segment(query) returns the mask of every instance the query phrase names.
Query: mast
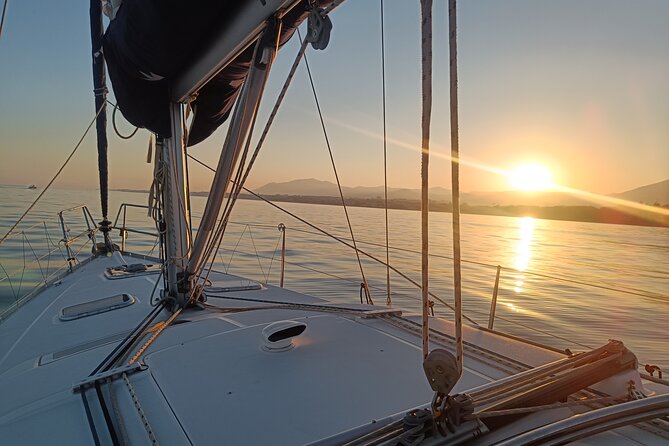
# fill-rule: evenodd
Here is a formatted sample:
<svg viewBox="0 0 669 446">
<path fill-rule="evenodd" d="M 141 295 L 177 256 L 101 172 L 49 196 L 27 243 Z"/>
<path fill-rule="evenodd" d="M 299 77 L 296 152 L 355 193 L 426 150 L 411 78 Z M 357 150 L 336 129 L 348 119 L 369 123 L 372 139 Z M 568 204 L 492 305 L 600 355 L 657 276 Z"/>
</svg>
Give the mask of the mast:
<svg viewBox="0 0 669 446">
<path fill-rule="evenodd" d="M 92 63 L 95 101 L 95 107 L 97 115 L 96 122 L 99 180 L 102 220 L 99 227 L 104 236 L 104 249 L 108 252 L 113 252 L 113 245 L 109 236 L 111 228 L 111 223 L 108 219 L 108 163 L 107 154 L 108 144 L 106 132 L 107 117 L 106 112 L 107 94 L 106 77 L 104 57 L 102 49 L 102 42 L 104 33 L 101 0 L 91 0 L 89 10 L 91 29 Z"/>
<path fill-rule="evenodd" d="M 196 286 L 207 261 L 221 238 L 227 222 L 219 218 L 223 201 L 231 187 L 233 173 L 254 121 L 271 67 L 280 42 L 282 19 L 302 0 L 264 0 L 260 2 L 244 2 L 229 27 L 222 29 L 205 51 L 202 57 L 171 82 L 171 127 L 173 137 L 165 140 L 163 148 L 168 171 L 164 197 L 167 236 L 168 269 L 167 273 L 170 293 L 181 306 L 195 296 Z M 189 224 L 184 148 L 182 105 L 192 100 L 200 89 L 252 44 L 256 45 L 250 68 L 247 73 L 233 112 L 205 209 L 195 238 L 191 241 L 191 230 Z M 309 2 L 314 10 L 321 1 Z M 332 4 L 328 11 L 332 9 L 340 1 Z"/>
<path fill-rule="evenodd" d="M 165 206 L 167 278 L 169 295 L 175 298 L 178 303 L 184 303 L 188 289 L 188 284 L 184 276 L 191 244 L 190 212 L 187 191 L 186 162 L 185 158 L 183 105 L 178 103 L 170 103 L 171 137 L 162 139 L 158 145 L 157 150 L 162 150 L 162 158 L 166 166 L 165 183 L 163 191 L 163 201 Z"/>
</svg>

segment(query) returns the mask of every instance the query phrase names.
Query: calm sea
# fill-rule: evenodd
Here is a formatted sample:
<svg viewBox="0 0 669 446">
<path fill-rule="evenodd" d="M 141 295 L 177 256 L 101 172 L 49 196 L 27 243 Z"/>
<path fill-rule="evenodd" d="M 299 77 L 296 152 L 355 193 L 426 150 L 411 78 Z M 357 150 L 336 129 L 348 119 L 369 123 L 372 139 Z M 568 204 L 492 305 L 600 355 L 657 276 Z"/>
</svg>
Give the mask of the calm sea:
<svg viewBox="0 0 669 446">
<path fill-rule="evenodd" d="M 561 348 L 578 349 L 602 344 L 609 339 L 622 339 L 637 355 L 641 363 L 654 363 L 669 371 L 669 268 L 669 229 L 490 216 L 462 215 L 463 291 L 465 314 L 482 325 L 487 325 L 497 265 L 501 266 L 495 328 Z M 361 275 L 353 250 L 317 232 L 289 216 L 262 202 L 239 200 L 215 263 L 218 269 L 277 285 L 280 279 L 281 234 L 276 226 L 282 222 L 286 227 L 286 251 L 285 284 L 287 288 L 339 302 L 359 302 Z M 63 237 L 56 212 L 85 203 L 99 221 L 99 200 L 97 191 L 53 190 L 49 191 L 12 237 L 0 247 L 0 311 L 12 305 L 16 298 L 64 266 L 68 255 L 60 241 Z M 390 210 L 390 263 L 420 283 L 420 236 L 418 211 Z M 452 303 L 451 214 L 433 213 L 430 217 L 430 290 L 447 303 Z M 379 258 L 386 259 L 383 209 L 349 208 L 358 247 Z M 350 238 L 343 211 L 340 207 L 290 203 L 278 204 L 340 238 Z M 2 236 L 40 191 L 22 187 L 0 187 L 0 232 Z M 391 271 L 392 304 L 408 312 L 420 312 L 420 290 Z M 386 268 L 363 256 L 362 265 L 371 287 L 375 304 L 386 303 Z M 120 203 L 147 204 L 145 193 L 110 192 L 110 213 L 113 220 Z M 157 254 L 153 237 L 130 233 L 126 241 L 128 250 Z M 150 232 L 154 231 L 144 209 L 128 208 L 126 218 L 129 226 Z M 71 239 L 85 231 L 81 208 L 63 214 Z M 90 251 L 90 243 L 85 233 L 72 246 L 83 259 Z M 204 198 L 193 197 L 194 225 L 204 206 Z M 449 317 L 451 313 L 438 301 L 435 306 L 436 313 Z M 115 241 L 120 244 L 120 236 L 114 232 Z"/>
</svg>

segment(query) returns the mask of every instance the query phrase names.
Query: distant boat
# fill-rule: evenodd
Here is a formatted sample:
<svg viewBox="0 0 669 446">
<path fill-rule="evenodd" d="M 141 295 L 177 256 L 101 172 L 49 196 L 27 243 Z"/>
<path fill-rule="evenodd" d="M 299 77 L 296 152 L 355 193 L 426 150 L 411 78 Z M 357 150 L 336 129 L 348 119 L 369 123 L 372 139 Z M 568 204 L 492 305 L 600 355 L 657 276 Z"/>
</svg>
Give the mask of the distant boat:
<svg viewBox="0 0 669 446">
<path fill-rule="evenodd" d="M 37 189 L 37 186 L 33 184 L 30 185 L 26 188 L 31 189 Z"/>
</svg>

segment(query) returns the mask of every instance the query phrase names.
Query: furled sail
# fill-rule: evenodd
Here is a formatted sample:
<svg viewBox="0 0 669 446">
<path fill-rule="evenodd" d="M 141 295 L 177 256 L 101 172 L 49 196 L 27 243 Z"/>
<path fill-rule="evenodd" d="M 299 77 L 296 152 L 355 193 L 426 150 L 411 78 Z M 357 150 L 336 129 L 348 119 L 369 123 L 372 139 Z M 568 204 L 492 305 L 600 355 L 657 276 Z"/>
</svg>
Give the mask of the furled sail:
<svg viewBox="0 0 669 446">
<path fill-rule="evenodd" d="M 111 80 L 118 105 L 125 118 L 135 126 L 146 128 L 162 137 L 171 137 L 169 107 L 172 83 L 194 62 L 201 56 L 221 29 L 232 25 L 246 3 L 235 0 L 212 0 L 192 3 L 172 0 L 155 1 L 151 0 L 124 1 L 107 28 L 104 38 L 104 52 Z M 253 47 L 249 46 L 234 58 L 229 64 L 202 87 L 191 103 L 195 114 L 189 133 L 188 146 L 197 144 L 212 134 L 228 117 L 249 69 L 252 57 Z M 288 41 L 299 25 L 308 15 L 310 8 L 307 0 L 300 2 L 283 16 L 280 40 L 280 46 Z"/>
</svg>

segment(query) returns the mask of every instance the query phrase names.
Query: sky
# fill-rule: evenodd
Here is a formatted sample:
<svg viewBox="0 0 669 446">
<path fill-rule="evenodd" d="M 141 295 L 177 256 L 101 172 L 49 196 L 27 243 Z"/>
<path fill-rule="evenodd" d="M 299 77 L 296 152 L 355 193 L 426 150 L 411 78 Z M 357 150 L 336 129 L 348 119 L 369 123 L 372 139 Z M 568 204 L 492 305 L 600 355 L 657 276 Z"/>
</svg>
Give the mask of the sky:
<svg viewBox="0 0 669 446">
<path fill-rule="evenodd" d="M 567 187 L 602 194 L 617 192 L 669 179 L 669 0 L 469 0 L 458 2 L 459 73 L 461 185 L 463 191 L 509 190 L 508 179 L 494 170 L 509 170 L 528 162 L 544 164 L 552 173 L 554 181 Z M 10 1 L 0 46 L 0 184 L 46 184 L 66 158 L 94 115 L 87 1 L 50 2 L 25 0 Z M 346 186 L 373 186 L 383 184 L 383 166 L 379 0 L 350 0 L 332 14 L 333 28 L 330 44 L 325 51 L 307 50 L 340 178 Z M 418 188 L 420 183 L 420 67 L 419 0 L 385 0 L 388 151 L 388 186 Z M 247 184 L 254 188 L 273 181 L 307 178 L 335 181 L 305 69 L 302 63 Z M 434 1 L 434 95 L 430 173 L 430 186 L 450 187 L 447 12 L 445 0 Z M 153 167 L 145 162 L 149 135 L 144 129 L 127 142 L 115 136 L 110 124 L 110 187 L 148 189 Z M 94 132 L 90 133 L 56 184 L 56 188 L 97 188 L 97 164 Z M 283 47 L 274 66 L 260 114 L 260 123 L 264 122 L 299 47 L 295 38 Z M 207 141 L 190 149 L 191 153 L 215 167 L 225 136 L 225 124 Z M 191 168 L 191 191 L 208 190 L 212 175 L 195 164 Z M 128 134 L 133 128 L 117 115 L 120 130 Z"/>
</svg>

